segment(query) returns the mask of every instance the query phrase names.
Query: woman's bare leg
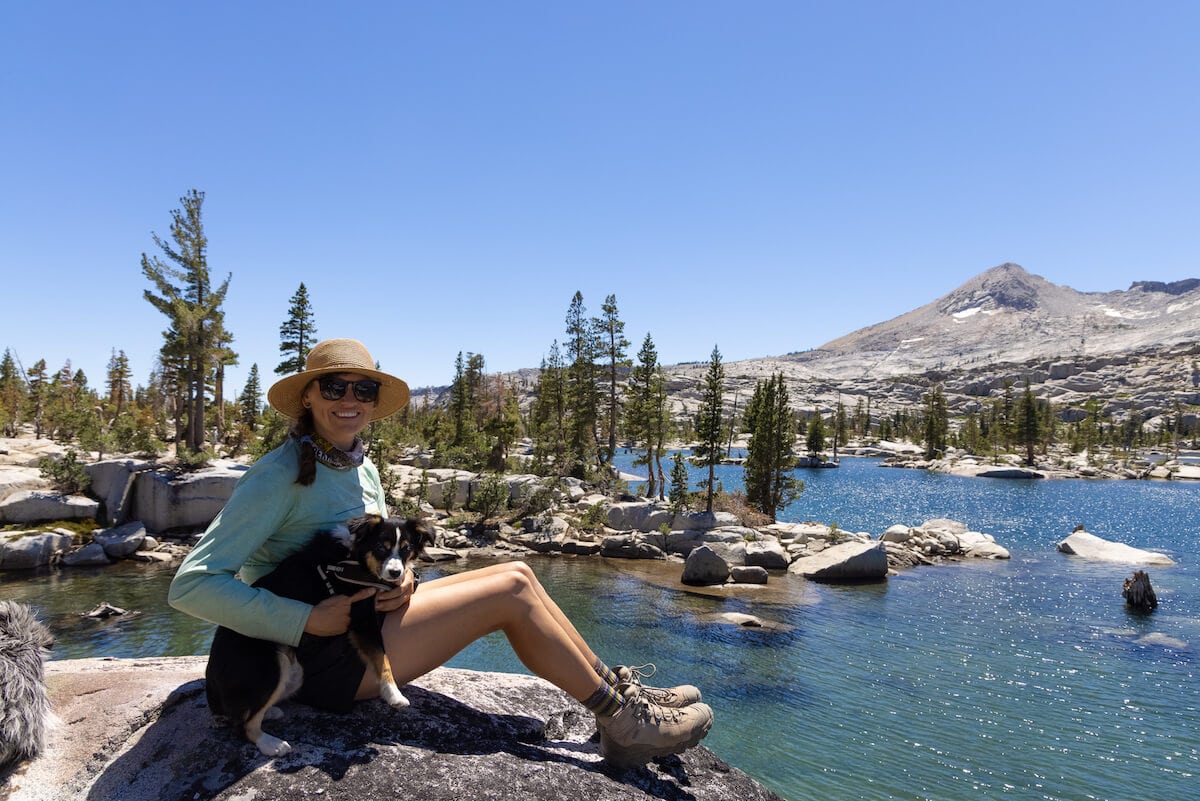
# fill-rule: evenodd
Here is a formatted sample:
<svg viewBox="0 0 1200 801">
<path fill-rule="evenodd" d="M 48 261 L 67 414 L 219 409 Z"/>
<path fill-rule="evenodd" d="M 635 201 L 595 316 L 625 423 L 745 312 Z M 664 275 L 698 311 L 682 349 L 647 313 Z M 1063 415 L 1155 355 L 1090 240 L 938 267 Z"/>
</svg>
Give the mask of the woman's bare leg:
<svg viewBox="0 0 1200 801">
<path fill-rule="evenodd" d="M 383 640 L 396 681 L 403 685 L 445 663 L 469 644 L 490 633 L 503 631 L 520 660 L 535 674 L 554 683 L 581 702 L 594 693 L 601 682 L 593 667 L 597 658 L 524 563 L 514 562 L 447 577 L 424 584 L 405 608 L 388 613 L 383 625 Z M 371 677 L 366 677 L 361 691 L 367 691 Z"/>
<path fill-rule="evenodd" d="M 584 656 L 590 664 L 595 665 L 597 656 L 569 619 L 541 584 L 533 570 L 526 563 L 519 561 L 513 561 L 470 571 L 441 577 L 424 585 L 428 588 L 472 580 L 478 577 L 511 571 L 517 571 L 523 574 L 540 597 L 543 605 Z"/>
<path fill-rule="evenodd" d="M 517 562 L 431 581 L 414 594 L 406 607 L 387 613 L 382 629 L 384 643 L 396 682 L 405 684 L 439 666 L 478 638 L 497 631 L 504 633 L 517 656 L 532 672 L 556 685 L 595 712 L 600 736 L 600 754 L 609 762 L 622 768 L 640 765 L 657 756 L 679 753 L 703 740 L 713 723 L 712 709 L 700 702 L 680 708 L 663 708 L 641 693 L 628 703 L 594 671 L 595 656 L 525 564 Z M 360 686 L 358 698 L 378 694 L 378 682 L 369 674 Z M 654 714 L 625 713 L 631 703 L 637 709 L 656 710 Z"/>
</svg>

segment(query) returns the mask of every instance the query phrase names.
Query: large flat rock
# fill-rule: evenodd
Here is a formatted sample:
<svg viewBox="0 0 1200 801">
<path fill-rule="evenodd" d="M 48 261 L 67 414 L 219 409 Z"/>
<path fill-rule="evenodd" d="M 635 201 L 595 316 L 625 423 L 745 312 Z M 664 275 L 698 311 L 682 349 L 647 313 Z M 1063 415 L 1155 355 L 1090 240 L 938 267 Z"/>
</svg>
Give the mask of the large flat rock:
<svg viewBox="0 0 1200 801">
<path fill-rule="evenodd" d="M 332 715 L 288 703 L 285 718 L 265 727 L 290 742 L 295 750 L 286 757 L 270 760 L 229 728 L 214 726 L 203 696 L 205 656 L 134 660 L 90 659 L 47 663 L 47 686 L 61 723 L 50 736 L 46 755 L 17 769 L 0 788 L 0 797 L 12 801 L 199 801 L 203 799 L 269 801 L 313 797 L 329 801 L 504 799 L 543 799 L 736 801 L 779 798 L 702 746 L 639 769 L 619 770 L 602 761 L 593 740 L 594 720 L 582 706 L 545 681 L 529 676 L 439 668 L 404 689 L 413 706 L 397 712 L 379 701 L 361 702 L 348 716 Z"/>
<path fill-rule="evenodd" d="M 1136 565 L 1174 566 L 1174 560 L 1162 553 L 1140 549 L 1121 543 L 1106 540 L 1081 529 L 1073 533 L 1058 543 L 1057 549 L 1061 552 L 1088 560 Z"/>
</svg>

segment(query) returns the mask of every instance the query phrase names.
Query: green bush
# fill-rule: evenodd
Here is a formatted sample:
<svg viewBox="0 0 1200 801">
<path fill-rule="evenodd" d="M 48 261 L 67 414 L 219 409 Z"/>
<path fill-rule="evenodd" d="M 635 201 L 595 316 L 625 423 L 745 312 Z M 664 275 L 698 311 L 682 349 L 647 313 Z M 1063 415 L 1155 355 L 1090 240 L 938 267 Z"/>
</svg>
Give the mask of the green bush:
<svg viewBox="0 0 1200 801">
<path fill-rule="evenodd" d="M 535 484 L 527 484 L 523 489 L 519 508 L 521 517 L 532 517 L 547 511 L 554 507 L 556 490 L 558 483 L 557 478 L 547 478 Z"/>
<path fill-rule="evenodd" d="M 509 493 L 507 482 L 501 477 L 497 475 L 489 475 L 481 481 L 472 494 L 470 505 L 473 511 L 479 513 L 482 519 L 487 520 L 496 517 L 508 507 Z"/>
<path fill-rule="evenodd" d="M 46 456 L 39 459 L 38 466 L 42 477 L 49 481 L 54 488 L 60 492 L 68 494 L 79 494 L 85 492 L 90 486 L 90 478 L 85 471 L 84 466 L 78 459 L 78 454 L 73 450 L 68 450 L 62 458 Z"/>
<path fill-rule="evenodd" d="M 578 522 L 578 527 L 582 530 L 594 533 L 599 531 L 607 522 L 607 507 L 602 503 L 598 503 L 588 507 Z"/>
</svg>

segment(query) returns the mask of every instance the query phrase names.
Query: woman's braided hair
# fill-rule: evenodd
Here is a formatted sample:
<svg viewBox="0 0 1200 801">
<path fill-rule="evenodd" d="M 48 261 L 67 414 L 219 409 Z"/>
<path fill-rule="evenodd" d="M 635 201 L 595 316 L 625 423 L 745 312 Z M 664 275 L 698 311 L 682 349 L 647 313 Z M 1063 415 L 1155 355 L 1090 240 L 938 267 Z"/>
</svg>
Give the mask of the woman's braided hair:
<svg viewBox="0 0 1200 801">
<path fill-rule="evenodd" d="M 296 483 L 305 486 L 309 486 L 315 481 L 316 473 L 316 462 L 315 447 L 311 438 L 315 431 L 312 410 L 305 409 L 291 429 L 291 435 L 300 442 L 299 470 Z"/>
</svg>

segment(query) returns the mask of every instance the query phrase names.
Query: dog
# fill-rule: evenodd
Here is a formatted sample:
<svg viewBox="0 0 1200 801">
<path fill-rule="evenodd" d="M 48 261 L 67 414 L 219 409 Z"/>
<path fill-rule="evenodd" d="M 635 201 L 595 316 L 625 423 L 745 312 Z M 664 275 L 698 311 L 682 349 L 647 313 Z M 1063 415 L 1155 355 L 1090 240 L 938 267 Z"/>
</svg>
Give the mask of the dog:
<svg viewBox="0 0 1200 801">
<path fill-rule="evenodd" d="M 34 758 L 44 750 L 47 726 L 52 719 L 51 707 L 47 694 L 44 673 L 44 661 L 55 640 L 50 630 L 39 621 L 30 606 L 12 601 L 0 601 L 0 770 L 21 761 Z"/>
<path fill-rule="evenodd" d="M 367 515 L 349 520 L 344 527 L 317 533 L 307 547 L 280 562 L 273 571 L 253 584 L 281 596 L 315 604 L 335 594 L 352 595 L 367 585 L 387 590 L 402 579 L 412 560 L 435 541 L 431 525 L 416 518 L 404 519 Z M 292 648 L 274 642 L 252 638 L 219 625 L 214 635 L 206 670 L 206 695 L 213 715 L 241 725 L 246 738 L 266 756 L 281 756 L 290 752 L 290 744 L 261 730 L 264 719 L 283 716 L 276 704 L 293 695 L 302 685 L 303 671 Z M 363 660 L 380 679 L 380 696 L 393 708 L 403 708 L 410 704 L 396 685 L 384 648 L 373 597 L 353 604 L 348 637 Z"/>
</svg>

